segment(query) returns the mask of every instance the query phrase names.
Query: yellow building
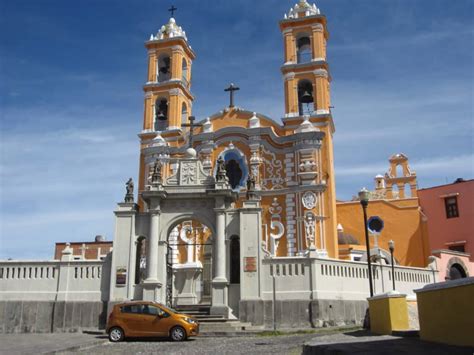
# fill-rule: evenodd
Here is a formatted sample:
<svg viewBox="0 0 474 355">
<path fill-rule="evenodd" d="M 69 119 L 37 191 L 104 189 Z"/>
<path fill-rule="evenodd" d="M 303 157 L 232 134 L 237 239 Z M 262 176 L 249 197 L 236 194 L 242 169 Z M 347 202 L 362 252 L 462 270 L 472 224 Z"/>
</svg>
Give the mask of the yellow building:
<svg viewBox="0 0 474 355">
<path fill-rule="evenodd" d="M 379 237 L 370 237 L 371 249 L 371 255 L 381 254 L 388 264 L 390 260 L 388 242 L 392 239 L 395 243 L 394 258 L 402 265 L 424 267 L 428 264 L 428 258 L 431 254 L 429 249 L 426 219 L 420 207 L 418 198 L 416 194 L 416 173 L 411 170 L 408 164 L 408 158 L 402 154 L 395 154 L 389 158 L 389 169 L 385 175 L 376 175 L 375 180 L 375 188 L 370 194 L 370 199 L 367 210 L 368 216 L 379 216 L 384 222 L 384 228 Z M 356 260 L 366 260 L 365 234 L 363 220 L 363 213 L 359 200 L 345 202 L 339 201 L 337 205 L 337 213 L 341 258 Z"/>
<path fill-rule="evenodd" d="M 262 236 L 269 253 L 280 256 L 303 255 L 312 242 L 321 256 L 338 257 L 333 149 L 334 126 L 330 109 L 330 78 L 326 56 L 326 42 L 328 38 L 326 19 L 314 5 L 310 5 L 305 1 L 300 1 L 280 24 L 284 42 L 283 64 L 281 69 L 285 94 L 283 125 L 262 114 L 234 106 L 233 102 L 221 111 L 199 121 L 193 131 L 192 146 L 196 151 L 206 171 L 215 174 L 217 159 L 224 159 L 228 176 L 233 190 L 238 193 L 237 207 L 241 206 L 246 194 L 246 181 L 250 175 L 254 177 L 257 193 L 261 199 L 263 225 Z M 174 174 L 172 159 L 183 156 L 190 142 L 189 118 L 192 114 L 193 96 L 191 92 L 191 67 L 196 55 L 191 48 L 186 35 L 172 17 L 146 44 L 148 56 L 148 80 L 144 86 L 145 96 L 143 130 L 140 135 L 141 145 L 139 183 L 139 191 L 144 191 L 149 182 L 151 171 L 158 158 L 163 168 L 163 181 Z M 314 233 L 306 233 L 308 222 Z M 229 89 L 232 96 L 235 89 L 232 85 Z M 144 201 L 139 199 L 140 206 L 145 207 Z"/>
</svg>

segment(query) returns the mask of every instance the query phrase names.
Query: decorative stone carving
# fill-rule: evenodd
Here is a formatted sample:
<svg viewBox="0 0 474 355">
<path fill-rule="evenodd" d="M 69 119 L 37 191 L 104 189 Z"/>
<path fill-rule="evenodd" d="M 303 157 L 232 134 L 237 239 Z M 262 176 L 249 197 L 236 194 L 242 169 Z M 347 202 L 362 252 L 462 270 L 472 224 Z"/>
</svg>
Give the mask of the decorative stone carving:
<svg viewBox="0 0 474 355">
<path fill-rule="evenodd" d="M 261 158 L 260 158 L 258 153 L 259 145 L 250 145 L 251 151 L 251 157 L 249 162 L 250 168 L 250 174 L 252 174 L 255 180 L 255 187 L 256 191 L 261 189 L 260 184 L 260 170 Z"/>
<path fill-rule="evenodd" d="M 299 168 L 301 172 L 314 172 L 317 166 L 315 162 L 311 160 L 307 160 L 307 161 L 300 163 Z"/>
<path fill-rule="evenodd" d="M 296 128 L 295 133 L 300 133 L 317 131 L 317 130 L 309 120 L 309 116 L 305 115 L 304 118 L 303 122 Z"/>
<path fill-rule="evenodd" d="M 290 8 L 289 12 L 284 14 L 284 19 L 292 19 L 305 16 L 310 16 L 319 15 L 320 13 L 319 7 L 318 9 L 315 4 L 311 5 L 305 0 L 301 0 L 292 8 Z"/>
<path fill-rule="evenodd" d="M 204 133 L 208 133 L 213 132 L 213 127 L 209 117 L 207 117 L 205 122 L 203 124 L 203 131 Z"/>
<path fill-rule="evenodd" d="M 306 242 L 308 249 L 315 249 L 315 230 L 316 218 L 313 212 L 307 212 L 304 219 L 305 230 Z"/>
<path fill-rule="evenodd" d="M 318 166 L 315 160 L 315 149 L 310 148 L 308 149 L 303 149 L 299 150 L 300 163 L 298 167 L 298 176 L 302 185 L 312 185 L 316 184 L 316 179 L 318 176 L 318 172 L 317 170 Z"/>
<path fill-rule="evenodd" d="M 162 182 L 162 164 L 160 160 L 158 159 L 156 159 L 155 163 L 152 169 L 151 177 L 150 178 L 151 184 L 156 185 L 161 184 Z"/>
<path fill-rule="evenodd" d="M 225 163 L 224 159 L 222 157 L 218 157 L 220 158 L 217 161 L 217 167 L 216 178 L 216 182 L 228 182 L 228 178 L 226 174 Z"/>
<path fill-rule="evenodd" d="M 262 190 L 272 190 L 279 189 L 283 188 L 283 184 L 285 183 L 285 179 L 283 177 L 283 164 L 281 160 L 277 158 L 275 153 L 268 151 L 262 146 L 261 150 L 262 154 L 262 158 L 261 158 L 264 163 L 263 177 L 260 179 L 261 185 Z"/>
<path fill-rule="evenodd" d="M 171 17 L 166 25 L 163 25 L 155 36 L 153 34 L 150 36 L 150 40 L 160 40 L 168 38 L 181 37 L 183 37 L 186 41 L 187 39 L 186 34 L 182 27 L 178 26 L 176 23 L 175 19 Z"/>
<path fill-rule="evenodd" d="M 302 197 L 302 203 L 305 208 L 310 210 L 316 207 L 317 202 L 317 198 L 315 194 L 313 192 L 309 191 L 308 191 L 304 193 Z"/>
<path fill-rule="evenodd" d="M 134 184 L 132 178 L 129 178 L 129 179 L 126 184 L 126 194 L 124 199 L 125 203 L 133 203 L 134 201 Z"/>
<path fill-rule="evenodd" d="M 257 196 L 255 193 L 255 179 L 252 173 L 251 172 L 248 176 L 247 181 L 247 192 L 246 196 L 248 200 L 253 200 L 257 198 Z"/>
<path fill-rule="evenodd" d="M 256 112 L 253 112 L 253 116 L 249 119 L 249 128 L 259 128 L 260 126 L 260 121 L 256 114 Z"/>
<path fill-rule="evenodd" d="M 278 246 L 281 238 L 285 232 L 285 228 L 281 220 L 281 216 L 282 208 L 279 204 L 277 198 L 274 198 L 271 206 L 269 209 L 271 216 L 270 230 L 271 230 L 270 234 L 271 242 L 270 240 L 271 246 L 271 255 L 275 256 L 277 252 Z M 277 232 L 271 232 L 275 230 Z"/>
<path fill-rule="evenodd" d="M 180 185 L 191 185 L 195 184 L 196 180 L 196 164 L 193 164 L 193 162 L 183 162 L 181 163 L 180 176 Z"/>
</svg>

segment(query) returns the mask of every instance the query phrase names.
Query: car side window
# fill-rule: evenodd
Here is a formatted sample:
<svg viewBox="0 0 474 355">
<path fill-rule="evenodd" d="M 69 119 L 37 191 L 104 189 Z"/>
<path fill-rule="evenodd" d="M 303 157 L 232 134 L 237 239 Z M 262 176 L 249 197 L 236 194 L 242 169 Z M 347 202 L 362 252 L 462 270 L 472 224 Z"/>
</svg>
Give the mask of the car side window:
<svg viewBox="0 0 474 355">
<path fill-rule="evenodd" d="M 156 316 L 165 317 L 169 316 L 168 314 L 158 307 L 150 305 L 144 305 L 143 308 L 143 314 L 153 315 Z"/>
<path fill-rule="evenodd" d="M 128 313 L 137 314 L 142 313 L 142 305 L 129 305 L 121 307 L 121 312 L 124 313 Z"/>
</svg>

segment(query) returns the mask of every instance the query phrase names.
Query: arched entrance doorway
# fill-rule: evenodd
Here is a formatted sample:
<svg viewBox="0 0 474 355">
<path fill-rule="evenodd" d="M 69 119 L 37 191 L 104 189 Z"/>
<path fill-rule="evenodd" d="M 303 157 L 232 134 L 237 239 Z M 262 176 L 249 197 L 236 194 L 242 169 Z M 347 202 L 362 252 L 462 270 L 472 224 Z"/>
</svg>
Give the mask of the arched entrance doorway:
<svg viewBox="0 0 474 355">
<path fill-rule="evenodd" d="M 466 273 L 464 269 L 460 264 L 455 263 L 451 265 L 449 269 L 449 278 L 450 280 L 454 280 L 467 277 Z"/>
<path fill-rule="evenodd" d="M 168 306 L 173 307 L 187 305 L 211 305 L 211 285 L 213 274 L 212 259 L 213 241 L 213 234 L 211 228 L 196 219 L 190 218 L 181 220 L 173 225 L 170 229 L 167 240 L 167 254 L 166 258 L 167 264 L 166 301 Z"/>
</svg>

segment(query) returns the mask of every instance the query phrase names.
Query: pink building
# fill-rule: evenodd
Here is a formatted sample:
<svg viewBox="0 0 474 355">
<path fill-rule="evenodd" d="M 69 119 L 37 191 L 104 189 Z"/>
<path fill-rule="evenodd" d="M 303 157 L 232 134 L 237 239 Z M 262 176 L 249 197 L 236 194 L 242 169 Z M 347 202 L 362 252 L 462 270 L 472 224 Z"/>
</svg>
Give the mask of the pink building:
<svg viewBox="0 0 474 355">
<path fill-rule="evenodd" d="M 439 271 L 441 280 L 465 277 L 474 275 L 474 180 L 457 179 L 454 183 L 418 190 L 418 195 L 421 208 L 427 219 L 428 232 L 430 248 Z"/>
</svg>

